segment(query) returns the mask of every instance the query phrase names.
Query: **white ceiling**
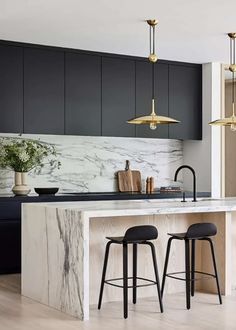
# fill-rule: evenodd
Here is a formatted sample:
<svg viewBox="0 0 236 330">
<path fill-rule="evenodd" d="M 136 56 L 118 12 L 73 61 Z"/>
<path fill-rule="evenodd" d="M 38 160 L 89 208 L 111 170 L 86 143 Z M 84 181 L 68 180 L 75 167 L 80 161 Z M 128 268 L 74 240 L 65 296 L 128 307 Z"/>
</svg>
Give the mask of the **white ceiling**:
<svg viewBox="0 0 236 330">
<path fill-rule="evenodd" d="M 147 56 L 149 49 L 148 27 L 144 21 L 150 18 L 156 18 L 160 21 L 157 30 L 157 53 L 159 58 L 173 60 L 201 63 L 217 61 L 228 63 L 229 43 L 226 33 L 236 31 L 236 0 L 230 0 L 110 0 L 0 0 L 0 39 L 37 43 L 41 44 L 75 48 L 114 53 L 143 56 Z"/>
</svg>

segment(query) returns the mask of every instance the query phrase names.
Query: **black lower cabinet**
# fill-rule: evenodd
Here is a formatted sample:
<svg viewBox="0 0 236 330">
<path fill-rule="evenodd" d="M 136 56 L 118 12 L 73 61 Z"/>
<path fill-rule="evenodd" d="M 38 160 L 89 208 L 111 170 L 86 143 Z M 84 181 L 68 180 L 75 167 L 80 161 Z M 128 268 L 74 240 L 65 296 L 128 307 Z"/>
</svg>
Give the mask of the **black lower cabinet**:
<svg viewBox="0 0 236 330">
<path fill-rule="evenodd" d="M 20 218 L 16 220 L 0 220 L 0 274 L 20 273 L 21 269 L 21 225 Z"/>
</svg>

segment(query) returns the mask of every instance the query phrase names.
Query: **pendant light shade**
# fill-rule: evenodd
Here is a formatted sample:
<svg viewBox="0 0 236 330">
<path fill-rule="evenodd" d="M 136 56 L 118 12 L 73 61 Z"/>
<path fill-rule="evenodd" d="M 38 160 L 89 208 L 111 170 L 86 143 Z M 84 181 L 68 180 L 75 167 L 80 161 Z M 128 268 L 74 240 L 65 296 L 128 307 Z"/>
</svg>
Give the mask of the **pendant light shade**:
<svg viewBox="0 0 236 330">
<path fill-rule="evenodd" d="M 152 111 L 150 115 L 138 117 L 130 120 L 128 121 L 127 122 L 131 124 L 145 124 L 150 126 L 150 129 L 155 130 L 159 124 L 165 124 L 176 123 L 180 122 L 176 120 L 169 117 L 161 116 L 156 115 L 155 110 L 155 101 L 156 100 L 152 99 Z"/>
<path fill-rule="evenodd" d="M 229 126 L 232 131 L 236 131 L 236 125 L 235 106 L 235 74 L 236 70 L 235 55 L 235 45 L 236 33 L 229 33 L 228 35 L 230 39 L 230 63 L 229 70 L 231 71 L 232 75 L 232 115 L 229 117 L 227 117 L 213 121 L 209 123 L 210 125 L 221 126 Z"/>
<path fill-rule="evenodd" d="M 155 112 L 155 88 L 154 84 L 155 80 L 155 68 L 154 66 L 158 59 L 158 58 L 155 52 L 155 28 L 158 22 L 158 21 L 154 19 L 152 20 L 147 20 L 147 22 L 150 28 L 150 53 L 148 58 L 150 63 L 152 64 L 152 92 L 151 109 L 151 113 L 148 115 L 135 118 L 128 120 L 127 123 L 132 124 L 141 125 L 139 124 L 145 125 L 149 125 L 150 129 L 155 130 L 159 124 L 167 124 L 178 123 L 180 122 L 176 120 L 169 117 L 161 116 L 157 115 Z"/>
</svg>

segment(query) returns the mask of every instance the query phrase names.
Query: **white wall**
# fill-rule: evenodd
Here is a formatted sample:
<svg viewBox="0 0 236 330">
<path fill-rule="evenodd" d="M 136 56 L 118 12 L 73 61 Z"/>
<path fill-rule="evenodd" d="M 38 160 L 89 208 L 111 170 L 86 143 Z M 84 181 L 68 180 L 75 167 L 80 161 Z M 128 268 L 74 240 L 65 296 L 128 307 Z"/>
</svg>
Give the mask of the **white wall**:
<svg viewBox="0 0 236 330">
<path fill-rule="evenodd" d="M 183 147 L 184 163 L 190 165 L 195 169 L 197 177 L 197 191 L 211 191 L 213 197 L 221 197 L 221 129 L 218 127 L 211 127 L 208 123 L 215 119 L 220 118 L 221 114 L 221 63 L 208 63 L 203 65 L 202 79 L 203 79 L 202 89 L 203 105 L 202 103 L 203 123 L 202 141 L 183 141 Z M 187 169 L 184 173 L 184 186 L 186 190 L 192 190 L 192 178 Z"/>
</svg>

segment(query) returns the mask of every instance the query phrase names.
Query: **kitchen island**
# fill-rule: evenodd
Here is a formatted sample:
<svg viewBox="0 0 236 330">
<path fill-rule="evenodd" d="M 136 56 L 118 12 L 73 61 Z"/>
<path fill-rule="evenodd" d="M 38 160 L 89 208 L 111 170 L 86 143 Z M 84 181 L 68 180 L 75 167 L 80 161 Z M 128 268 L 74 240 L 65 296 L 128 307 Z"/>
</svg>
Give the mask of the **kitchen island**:
<svg viewBox="0 0 236 330">
<path fill-rule="evenodd" d="M 218 233 L 214 239 L 215 243 L 218 267 L 223 294 L 231 294 L 232 286 L 232 270 L 236 266 L 232 263 L 234 251 L 233 246 L 234 242 L 233 233 L 234 219 L 236 212 L 236 197 L 216 200 L 208 199 L 196 202 L 190 202 L 150 200 L 100 201 L 52 203 L 41 203 L 23 204 L 22 213 L 22 294 L 44 304 L 48 305 L 83 320 L 89 319 L 89 305 L 97 302 L 105 244 L 105 236 L 111 236 L 122 235 L 128 227 L 145 223 L 157 225 L 159 237 L 155 243 L 157 251 L 158 262 L 161 274 L 163 265 L 168 232 L 182 232 L 191 224 L 197 222 L 213 222 L 217 225 Z M 212 267 L 204 241 L 200 243 L 197 252 L 197 269 L 211 272 Z M 109 266 L 108 277 L 118 277 L 122 269 L 121 255 L 119 249 L 114 248 L 110 258 L 113 262 Z M 142 272 L 143 277 L 153 277 L 151 265 L 147 260 L 149 253 L 140 249 L 138 271 Z M 175 270 L 183 270 L 184 252 L 182 248 L 177 242 L 172 256 L 174 261 L 172 263 Z M 104 296 L 104 301 L 122 300 L 122 294 L 121 290 L 114 288 L 108 288 Z M 214 281 L 199 281 L 197 289 L 202 291 L 215 292 Z M 170 280 L 167 286 L 167 293 L 173 293 L 184 291 L 184 286 L 173 284 Z M 144 292 L 138 292 L 138 297 L 149 296 L 155 296 L 155 291 L 145 289 Z"/>
</svg>

